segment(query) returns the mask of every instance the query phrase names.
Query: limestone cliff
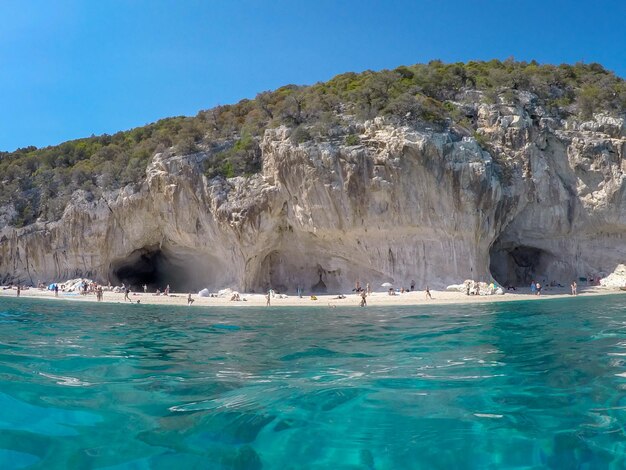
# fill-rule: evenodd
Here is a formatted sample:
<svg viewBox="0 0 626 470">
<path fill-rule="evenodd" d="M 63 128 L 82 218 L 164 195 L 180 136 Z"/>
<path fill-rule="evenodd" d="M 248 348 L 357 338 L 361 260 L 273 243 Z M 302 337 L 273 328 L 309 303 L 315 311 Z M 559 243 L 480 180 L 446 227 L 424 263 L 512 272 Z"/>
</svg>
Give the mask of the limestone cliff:
<svg viewBox="0 0 626 470">
<path fill-rule="evenodd" d="M 407 286 L 413 278 L 418 287 L 439 287 L 471 278 L 525 285 L 532 278 L 567 282 L 576 277 L 609 272 L 626 260 L 626 119 L 597 113 L 589 122 L 565 121 L 549 114 L 529 93 L 519 92 L 515 98 L 488 105 L 466 96 L 461 104 L 478 132 L 454 125 L 439 129 L 403 126 L 382 118 L 352 124 L 359 143 L 350 147 L 341 139 L 293 144 L 286 127 L 267 130 L 261 142 L 263 173 L 248 177 L 206 179 L 201 170 L 208 151 L 179 156 L 166 152 L 155 154 L 146 171 L 146 181 L 92 200 L 82 191 L 75 192 L 60 221 L 34 224 L 19 229 L 0 223 L 0 281 L 17 280 L 30 283 L 83 276 L 105 281 L 162 286 L 168 283 L 177 290 L 230 287 L 252 292 L 271 286 L 282 291 L 325 289 L 332 293 L 351 289 L 357 280 L 377 286 L 386 281 Z"/>
</svg>

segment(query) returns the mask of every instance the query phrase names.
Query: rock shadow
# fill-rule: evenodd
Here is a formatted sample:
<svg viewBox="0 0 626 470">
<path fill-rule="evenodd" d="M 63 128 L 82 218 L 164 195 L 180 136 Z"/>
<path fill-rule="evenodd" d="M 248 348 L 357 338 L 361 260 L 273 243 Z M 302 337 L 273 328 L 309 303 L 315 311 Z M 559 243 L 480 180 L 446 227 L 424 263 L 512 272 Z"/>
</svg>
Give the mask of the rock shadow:
<svg viewBox="0 0 626 470">
<path fill-rule="evenodd" d="M 168 284 L 172 292 L 182 292 L 197 291 L 206 287 L 220 287 L 224 284 L 224 280 L 220 278 L 220 273 L 227 272 L 225 263 L 215 257 L 199 251 L 177 246 L 156 246 L 144 247 L 134 251 L 127 256 L 113 261 L 110 266 L 109 273 L 110 283 L 130 285 L 133 290 L 142 291 L 145 284 L 152 293 L 157 289 L 163 290 Z"/>
</svg>

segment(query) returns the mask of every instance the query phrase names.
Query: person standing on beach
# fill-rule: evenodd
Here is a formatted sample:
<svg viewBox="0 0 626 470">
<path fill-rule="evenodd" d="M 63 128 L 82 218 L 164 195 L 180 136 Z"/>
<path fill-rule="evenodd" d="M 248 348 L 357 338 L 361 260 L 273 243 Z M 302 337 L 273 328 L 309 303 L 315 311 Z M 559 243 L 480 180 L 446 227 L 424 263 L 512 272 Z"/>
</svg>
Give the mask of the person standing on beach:
<svg viewBox="0 0 626 470">
<path fill-rule="evenodd" d="M 410 287 L 410 291 L 413 291 L 415 288 L 415 280 L 411 280 Z"/>
<path fill-rule="evenodd" d="M 540 283 L 538 281 L 536 284 L 536 295 L 541 295 L 541 291 L 542 287 Z"/>
<path fill-rule="evenodd" d="M 270 306 L 270 301 L 271 295 L 270 297 L 270 293 L 268 290 L 268 293 L 266 295 L 266 306 Z"/>
<path fill-rule="evenodd" d="M 56 284 L 55 283 L 54 288 L 55 297 L 58 297 L 58 293 L 59 289 L 58 284 Z"/>
<path fill-rule="evenodd" d="M 367 294 L 366 291 L 362 290 L 361 293 L 361 300 L 360 305 L 361 307 L 365 307 L 367 305 L 366 298 Z"/>
<path fill-rule="evenodd" d="M 427 299 L 431 299 L 432 301 L 432 296 L 429 289 L 429 287 L 427 284 L 425 294 Z"/>
<path fill-rule="evenodd" d="M 147 293 L 147 284 L 144 284 L 143 287 L 144 293 Z"/>
<path fill-rule="evenodd" d="M 17 285 L 17 297 L 20 297 L 21 289 L 21 287 L 19 283 Z"/>
<path fill-rule="evenodd" d="M 577 294 L 577 284 L 575 280 L 573 280 L 571 286 L 571 291 L 572 295 L 576 296 Z"/>
<path fill-rule="evenodd" d="M 192 305 L 194 301 L 194 299 L 192 299 L 192 294 L 190 293 L 188 294 L 187 303 L 188 301 L 188 306 Z"/>
<path fill-rule="evenodd" d="M 127 300 L 132 302 L 132 301 L 129 297 L 130 290 L 127 286 L 125 289 L 125 295 L 124 300 Z"/>
</svg>

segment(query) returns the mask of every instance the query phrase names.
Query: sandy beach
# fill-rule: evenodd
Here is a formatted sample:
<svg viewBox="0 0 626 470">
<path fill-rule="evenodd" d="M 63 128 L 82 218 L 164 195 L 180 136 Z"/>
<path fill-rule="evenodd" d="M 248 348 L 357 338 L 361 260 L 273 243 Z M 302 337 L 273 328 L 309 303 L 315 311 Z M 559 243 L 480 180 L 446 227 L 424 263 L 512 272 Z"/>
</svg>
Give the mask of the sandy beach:
<svg viewBox="0 0 626 470">
<path fill-rule="evenodd" d="M 386 292 L 374 292 L 367 297 L 367 306 L 373 307 L 388 306 L 466 304 L 528 300 L 535 301 L 567 297 L 572 297 L 568 288 L 553 288 L 545 289 L 540 296 L 531 293 L 529 288 L 519 288 L 503 295 L 468 296 L 463 293 L 455 292 L 431 290 L 432 299 L 427 299 L 424 291 L 407 292 L 391 296 Z M 317 295 L 317 300 L 312 300 L 311 296 L 276 296 L 272 298 L 270 307 L 308 307 L 315 306 L 324 307 L 359 306 L 361 297 L 352 293 L 339 300 L 336 295 Z M 228 298 L 212 297 L 202 297 L 192 294 L 194 301 L 191 307 L 266 307 L 266 297 L 262 294 L 241 294 L 241 301 L 232 301 Z M 147 293 L 130 293 L 131 302 L 152 305 L 174 305 L 187 306 L 187 293 L 173 293 L 167 296 Z M 57 298 L 53 292 L 31 288 L 21 292 L 21 297 L 82 302 L 96 302 L 96 296 L 92 293 L 84 295 L 60 292 Z M 595 286 L 579 288 L 579 297 L 584 297 L 615 294 L 626 294 L 618 289 Z M 125 294 L 105 291 L 103 301 L 109 303 L 131 303 L 123 299 Z M 7 297 L 16 297 L 17 290 L 2 288 L 0 292 L 0 299 Z"/>
</svg>

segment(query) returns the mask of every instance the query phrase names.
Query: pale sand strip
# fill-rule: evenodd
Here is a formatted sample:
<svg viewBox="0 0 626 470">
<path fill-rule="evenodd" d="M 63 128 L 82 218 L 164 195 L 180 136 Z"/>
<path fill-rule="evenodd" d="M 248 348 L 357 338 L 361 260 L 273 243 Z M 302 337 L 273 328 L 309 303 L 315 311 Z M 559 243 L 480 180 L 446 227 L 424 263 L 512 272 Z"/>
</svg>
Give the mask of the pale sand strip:
<svg viewBox="0 0 626 470">
<path fill-rule="evenodd" d="M 527 300 L 536 301 L 559 298 L 570 298 L 569 289 L 563 288 L 556 288 L 542 292 L 541 296 L 531 295 L 529 288 L 523 289 L 502 295 L 482 296 L 468 296 L 460 292 L 431 291 L 433 299 L 427 299 L 424 291 L 417 291 L 390 296 L 387 292 L 375 292 L 367 297 L 367 304 L 372 307 L 381 306 L 463 304 L 476 304 L 490 302 L 501 302 Z M 318 295 L 316 300 L 311 300 L 310 296 L 281 298 L 275 297 L 271 299 L 271 304 L 269 308 L 282 306 L 295 307 L 304 307 L 317 306 L 322 307 L 359 306 L 360 296 L 351 293 L 344 299 L 336 299 L 337 295 Z M 266 301 L 265 296 L 261 294 L 240 294 L 247 301 L 231 301 L 227 298 L 213 298 L 199 297 L 193 293 L 194 302 L 191 308 L 216 306 L 223 307 L 266 307 Z M 134 303 L 139 299 L 142 305 L 187 305 L 187 294 L 175 293 L 168 296 L 137 293 L 130 296 Z M 81 295 L 59 293 L 59 297 L 55 298 L 54 293 L 31 288 L 22 292 L 20 297 L 29 298 L 38 298 L 54 300 L 68 300 L 80 302 L 96 302 L 95 294 Z M 613 294 L 626 294 L 621 290 L 599 287 L 579 287 L 579 297 L 584 297 Z M 130 303 L 124 300 L 124 293 L 105 292 L 103 303 Z M 0 299 L 8 297 L 16 297 L 16 290 L 0 290 Z"/>
</svg>

